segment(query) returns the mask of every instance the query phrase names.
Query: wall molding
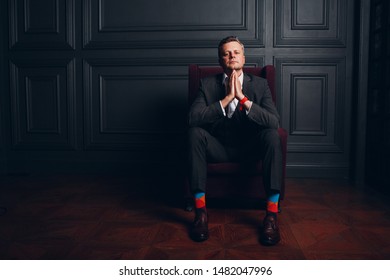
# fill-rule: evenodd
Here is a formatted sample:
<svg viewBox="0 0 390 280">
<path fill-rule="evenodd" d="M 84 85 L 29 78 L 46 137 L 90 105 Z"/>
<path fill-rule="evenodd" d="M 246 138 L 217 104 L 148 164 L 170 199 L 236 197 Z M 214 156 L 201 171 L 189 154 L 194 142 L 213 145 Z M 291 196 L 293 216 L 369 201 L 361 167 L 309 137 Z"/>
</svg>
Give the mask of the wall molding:
<svg viewBox="0 0 390 280">
<path fill-rule="evenodd" d="M 334 58 L 328 57 L 306 57 L 299 57 L 290 58 L 278 57 L 275 58 L 276 76 L 283 78 L 277 80 L 276 88 L 278 93 L 282 93 L 278 99 L 282 124 L 281 125 L 289 130 L 289 136 L 288 151 L 294 153 L 343 153 L 345 134 L 344 128 L 347 121 L 344 118 L 345 97 L 344 93 L 346 87 L 345 83 L 346 75 L 345 57 Z M 325 84 L 321 86 L 322 92 L 318 107 L 322 113 L 321 118 L 327 118 L 320 121 L 324 127 L 313 131 L 297 132 L 295 129 L 298 113 L 304 116 L 306 112 L 302 112 L 296 108 L 296 88 L 294 82 L 298 78 L 303 79 L 309 77 L 315 77 L 322 80 Z M 301 89 L 301 94 L 311 94 L 303 91 L 307 89 Z"/>
<path fill-rule="evenodd" d="M 10 62 L 10 83 L 11 105 L 12 141 L 12 148 L 16 150 L 30 149 L 35 150 L 72 150 L 76 149 L 75 133 L 76 125 L 76 119 L 75 114 L 76 110 L 75 97 L 75 60 L 62 59 L 48 60 L 43 61 L 34 59 L 26 60 L 14 60 Z M 34 91 L 31 85 L 35 82 L 39 91 Z M 48 101 L 45 97 L 49 97 L 52 102 Z M 42 108 L 40 107 L 50 105 L 51 107 Z M 45 104 L 39 104 L 45 102 Z"/>
<path fill-rule="evenodd" d="M 12 1 L 9 1 L 9 48 L 12 50 L 50 49 L 64 50 L 71 49 L 75 49 L 75 0 L 55 0 L 51 23 L 54 25 L 52 26 L 48 25 L 48 26 L 37 28 L 32 28 L 31 15 L 30 11 L 26 10 L 30 7 L 30 0 L 16 0 Z"/>
<path fill-rule="evenodd" d="M 299 23 L 298 15 L 299 5 L 297 0 L 276 0 L 274 12 L 274 47 L 312 47 L 316 48 L 331 47 L 346 47 L 346 35 L 348 0 L 323 0 L 322 11 L 322 18 L 321 22 L 315 22 L 319 19 L 311 19 L 313 22 Z M 308 3 L 315 4 L 306 0 L 305 4 L 308 5 Z M 336 18 L 336 20 L 330 20 L 330 18 Z M 308 9 L 313 7 L 308 6 Z"/>
<path fill-rule="evenodd" d="M 190 23 L 183 19 L 183 24 L 177 24 L 169 22 L 165 23 L 168 19 L 161 18 L 159 23 L 146 24 L 145 22 L 134 23 L 123 26 L 108 27 L 103 25 L 108 21 L 107 16 L 101 15 L 101 8 L 105 0 L 85 0 L 83 7 L 83 46 L 87 49 L 135 48 L 196 48 L 215 47 L 219 42 L 214 38 L 222 38 L 234 34 L 239 37 L 247 47 L 264 47 L 265 5 L 265 0 L 241 0 L 233 3 L 240 3 L 241 11 L 239 14 L 242 18 L 236 23 L 232 24 L 234 17 L 228 22 L 203 24 L 203 22 L 195 23 L 197 22 Z M 210 2 L 205 1 L 204 5 L 198 1 L 196 6 L 207 9 L 206 13 L 210 13 L 210 9 L 214 8 L 216 16 L 221 13 L 220 9 L 224 4 L 214 3 L 210 8 Z M 149 0 L 148 5 L 156 5 L 160 2 L 156 0 Z M 238 14 L 235 9 L 234 15 Z M 230 15 L 225 18 L 229 19 Z"/>
</svg>

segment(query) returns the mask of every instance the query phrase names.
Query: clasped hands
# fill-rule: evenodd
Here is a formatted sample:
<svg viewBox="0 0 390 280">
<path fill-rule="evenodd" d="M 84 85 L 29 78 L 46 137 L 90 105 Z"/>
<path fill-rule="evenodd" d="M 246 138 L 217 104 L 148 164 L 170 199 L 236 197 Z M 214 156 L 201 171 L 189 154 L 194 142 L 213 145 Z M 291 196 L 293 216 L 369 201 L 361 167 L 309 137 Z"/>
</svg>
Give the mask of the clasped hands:
<svg viewBox="0 0 390 280">
<path fill-rule="evenodd" d="M 231 74 L 228 78 L 227 93 L 224 99 L 221 100 L 222 105 L 225 109 L 229 103 L 235 99 L 233 98 L 237 98 L 238 100 L 239 101 L 245 97 L 245 96 L 242 91 L 242 86 L 239 80 L 237 71 L 233 70 Z"/>
</svg>

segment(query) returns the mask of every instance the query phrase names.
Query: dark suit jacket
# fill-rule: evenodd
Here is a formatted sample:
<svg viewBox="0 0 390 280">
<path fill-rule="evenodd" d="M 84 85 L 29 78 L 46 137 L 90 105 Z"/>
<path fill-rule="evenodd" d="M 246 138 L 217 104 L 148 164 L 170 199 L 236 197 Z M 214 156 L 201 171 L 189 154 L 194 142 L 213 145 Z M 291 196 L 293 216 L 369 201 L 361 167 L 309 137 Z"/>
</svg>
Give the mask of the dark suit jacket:
<svg viewBox="0 0 390 280">
<path fill-rule="evenodd" d="M 270 90 L 266 79 L 254 75 L 244 74 L 243 88 L 243 92 L 253 103 L 248 115 L 244 109 L 241 113 L 238 106 L 231 120 L 224 116 L 221 106 L 219 101 L 225 97 L 225 89 L 222 82 L 223 74 L 208 77 L 201 80 L 198 95 L 191 106 L 189 113 L 189 127 L 202 127 L 214 134 L 226 128 L 226 122 L 232 122 L 234 119 L 236 124 L 240 126 L 240 134 L 244 129 L 254 133 L 260 129 L 269 128 L 277 129 L 279 126 L 279 115 L 273 102 Z"/>
</svg>

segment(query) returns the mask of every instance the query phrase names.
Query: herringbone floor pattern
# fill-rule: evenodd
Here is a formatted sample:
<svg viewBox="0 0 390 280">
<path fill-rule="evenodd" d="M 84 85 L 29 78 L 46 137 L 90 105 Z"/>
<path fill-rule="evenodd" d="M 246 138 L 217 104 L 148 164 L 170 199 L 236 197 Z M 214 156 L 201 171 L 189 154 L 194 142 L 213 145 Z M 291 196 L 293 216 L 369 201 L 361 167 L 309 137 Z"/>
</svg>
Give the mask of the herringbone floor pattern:
<svg viewBox="0 0 390 280">
<path fill-rule="evenodd" d="M 169 188 L 177 188 L 177 180 L 170 184 L 168 179 L 137 178 L 124 176 L 96 176 L 88 175 L 52 176 L 0 176 L 0 205 L 7 206 L 7 214 L 0 216 L 0 259 L 188 259 L 390 259 L 390 210 L 389 197 L 368 189 L 359 189 L 344 181 L 308 179 L 287 179 L 286 197 L 282 204 L 282 212 L 279 216 L 282 240 L 276 247 L 264 247 L 258 243 L 258 230 L 264 214 L 261 204 L 226 205 L 220 200 L 208 201 L 210 220 L 210 239 L 203 243 L 195 243 L 188 237 L 188 228 L 194 215 L 183 210 L 180 196 L 167 195 Z"/>
</svg>

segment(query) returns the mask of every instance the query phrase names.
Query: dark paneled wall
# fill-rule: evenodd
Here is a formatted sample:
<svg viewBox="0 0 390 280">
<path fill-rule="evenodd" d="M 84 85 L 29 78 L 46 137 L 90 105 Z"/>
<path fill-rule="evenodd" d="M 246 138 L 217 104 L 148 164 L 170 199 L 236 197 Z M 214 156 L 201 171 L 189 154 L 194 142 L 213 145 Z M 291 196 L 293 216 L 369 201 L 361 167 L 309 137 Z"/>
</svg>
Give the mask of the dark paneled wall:
<svg viewBox="0 0 390 280">
<path fill-rule="evenodd" d="M 84 171 L 123 170 L 150 168 L 157 170 L 175 169 L 184 156 L 187 102 L 187 68 L 190 63 L 217 65 L 217 45 L 220 39 L 229 35 L 237 35 L 245 43 L 247 66 L 276 65 L 278 106 L 282 119 L 281 125 L 289 131 L 288 156 L 288 174 L 292 176 L 321 176 L 348 177 L 350 169 L 353 44 L 354 0 L 215 0 L 211 1 L 169 0 L 130 1 L 124 0 L 10 0 L 2 5 L 2 16 L 7 32 L 3 35 L 6 45 L 3 52 L 5 57 L 3 102 L 2 130 L 4 137 L 4 164 L 9 172 L 26 172 L 52 170 Z"/>
<path fill-rule="evenodd" d="M 4 55 L 4 49 L 6 45 L 5 34 L 5 27 L 3 24 L 4 20 L 0 20 L 0 78 L 0 174 L 6 173 L 6 149 L 4 141 L 5 139 L 4 131 L 5 133 L 4 122 L 4 96 L 6 95 L 5 84 L 5 73 L 6 63 Z M 2 19 L 4 18 L 2 11 L 4 11 L 5 3 L 0 2 L 0 15 Z"/>
<path fill-rule="evenodd" d="M 366 156 L 367 164 L 367 183 L 373 186 L 389 191 L 390 153 L 390 16 L 390 5 L 389 1 L 379 0 L 371 1 L 371 26 L 370 35 L 369 76 L 367 116 L 367 152 Z"/>
</svg>

